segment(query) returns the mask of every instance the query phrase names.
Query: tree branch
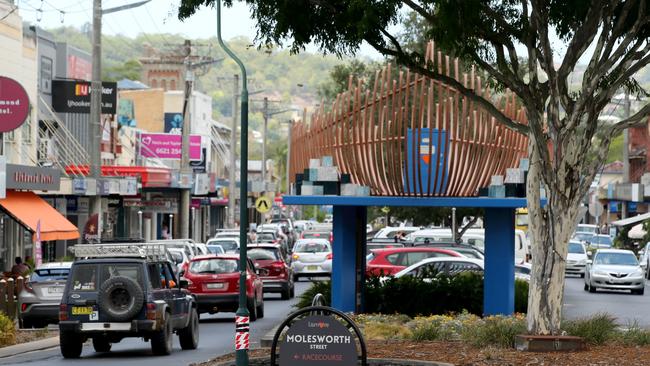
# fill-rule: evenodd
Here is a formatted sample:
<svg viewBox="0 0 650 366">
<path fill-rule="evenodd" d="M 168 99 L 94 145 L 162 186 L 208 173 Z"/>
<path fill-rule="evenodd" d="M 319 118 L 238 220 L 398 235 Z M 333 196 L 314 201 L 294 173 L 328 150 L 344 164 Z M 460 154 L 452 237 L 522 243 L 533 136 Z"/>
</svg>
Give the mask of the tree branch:
<svg viewBox="0 0 650 366">
<path fill-rule="evenodd" d="M 623 130 L 627 128 L 634 127 L 641 125 L 648 122 L 648 116 L 650 116 L 650 103 L 644 106 L 643 108 L 633 115 L 628 118 L 621 121 L 614 125 L 614 132 L 618 132 Z"/>
<path fill-rule="evenodd" d="M 431 14 L 427 12 L 427 10 L 423 7 L 415 3 L 414 1 L 410 0 L 402 0 L 402 2 L 413 10 L 421 16 L 427 20 L 431 22 L 435 22 L 435 18 L 431 16 Z"/>
<path fill-rule="evenodd" d="M 567 48 L 565 56 L 561 65 L 558 70 L 558 78 L 561 80 L 566 79 L 568 75 L 574 68 L 577 62 L 591 44 L 597 33 L 598 27 L 605 7 L 601 0 L 596 1 L 592 1 L 586 17 L 586 19 L 575 33 Z"/>
</svg>

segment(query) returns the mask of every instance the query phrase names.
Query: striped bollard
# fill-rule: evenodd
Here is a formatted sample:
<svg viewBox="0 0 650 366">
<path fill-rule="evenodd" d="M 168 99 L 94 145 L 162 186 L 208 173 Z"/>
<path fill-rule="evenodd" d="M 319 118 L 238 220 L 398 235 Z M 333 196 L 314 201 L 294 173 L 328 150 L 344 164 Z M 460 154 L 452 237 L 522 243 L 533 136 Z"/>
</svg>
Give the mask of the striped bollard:
<svg viewBox="0 0 650 366">
<path fill-rule="evenodd" d="M 236 316 L 236 324 L 235 347 L 236 350 L 249 350 L 249 317 L 243 316 Z"/>
</svg>

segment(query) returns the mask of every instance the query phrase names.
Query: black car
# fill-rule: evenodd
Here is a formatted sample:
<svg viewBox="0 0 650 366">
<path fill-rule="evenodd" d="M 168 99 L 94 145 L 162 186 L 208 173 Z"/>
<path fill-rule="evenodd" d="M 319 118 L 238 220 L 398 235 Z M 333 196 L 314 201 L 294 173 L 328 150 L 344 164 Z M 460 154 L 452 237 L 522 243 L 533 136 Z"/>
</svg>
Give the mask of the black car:
<svg viewBox="0 0 650 366">
<path fill-rule="evenodd" d="M 76 245 L 74 249 L 76 259 L 72 264 L 61 302 L 59 314 L 60 347 L 63 358 L 78 358 L 82 351 L 83 342 L 91 338 L 95 352 L 109 352 L 112 344 L 128 337 L 141 337 L 146 341 L 151 341 L 152 352 L 157 355 L 169 355 L 172 350 L 173 333 L 178 334 L 182 349 L 196 349 L 199 341 L 199 319 L 195 301 L 186 289 L 187 283 L 176 278 L 165 247 L 159 244 L 99 244 L 95 245 Z"/>
</svg>

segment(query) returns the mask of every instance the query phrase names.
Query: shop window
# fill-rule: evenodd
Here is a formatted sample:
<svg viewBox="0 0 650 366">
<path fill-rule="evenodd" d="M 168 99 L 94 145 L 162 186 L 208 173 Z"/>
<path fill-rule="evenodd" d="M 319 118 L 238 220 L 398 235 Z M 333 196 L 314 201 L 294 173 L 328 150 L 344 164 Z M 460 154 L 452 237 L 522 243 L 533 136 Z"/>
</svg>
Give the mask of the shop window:
<svg viewBox="0 0 650 366">
<path fill-rule="evenodd" d="M 158 86 L 157 80 L 153 79 L 151 82 L 151 87 L 153 88 L 157 88 Z"/>
<path fill-rule="evenodd" d="M 170 90 L 176 90 L 176 80 L 171 80 L 170 83 Z"/>
<path fill-rule="evenodd" d="M 167 89 L 167 85 L 166 80 L 163 79 L 161 82 L 161 88 L 165 90 L 166 91 Z"/>
<path fill-rule="evenodd" d="M 31 143 L 32 141 L 32 124 L 31 115 L 28 115 L 27 119 L 26 120 L 22 126 L 22 138 L 23 142 L 27 143 Z"/>
</svg>

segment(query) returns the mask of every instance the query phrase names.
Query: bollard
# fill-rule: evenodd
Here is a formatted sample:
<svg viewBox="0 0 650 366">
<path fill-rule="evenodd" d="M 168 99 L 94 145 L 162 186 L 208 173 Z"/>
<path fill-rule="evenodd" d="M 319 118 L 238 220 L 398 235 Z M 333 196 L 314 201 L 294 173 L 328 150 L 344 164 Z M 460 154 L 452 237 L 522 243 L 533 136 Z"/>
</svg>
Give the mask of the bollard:
<svg viewBox="0 0 650 366">
<path fill-rule="evenodd" d="M 10 319 L 16 319 L 17 312 L 16 311 L 16 299 L 14 294 L 15 292 L 15 282 L 13 278 L 9 278 L 7 282 L 7 289 L 6 293 L 7 301 L 7 313 Z"/>
<path fill-rule="evenodd" d="M 2 279 L 1 281 L 0 279 L 0 313 L 8 314 L 7 311 L 7 298 L 6 294 L 7 284 L 6 280 Z"/>
<path fill-rule="evenodd" d="M 21 277 L 23 276 L 19 276 L 16 278 L 15 287 L 15 293 L 16 299 L 19 295 L 21 291 L 22 292 L 24 290 L 24 286 L 26 281 L 26 278 Z"/>
</svg>

